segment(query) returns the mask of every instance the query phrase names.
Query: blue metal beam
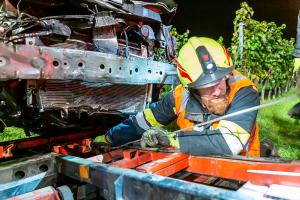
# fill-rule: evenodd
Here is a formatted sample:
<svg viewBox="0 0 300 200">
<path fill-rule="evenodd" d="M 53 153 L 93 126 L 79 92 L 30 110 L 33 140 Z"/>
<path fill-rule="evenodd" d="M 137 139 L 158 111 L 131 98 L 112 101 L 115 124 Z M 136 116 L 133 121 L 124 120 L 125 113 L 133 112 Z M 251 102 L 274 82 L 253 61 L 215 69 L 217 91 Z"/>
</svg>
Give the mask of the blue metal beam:
<svg viewBox="0 0 300 200">
<path fill-rule="evenodd" d="M 251 197 L 242 195 L 238 192 L 218 188 L 166 177 L 144 173 L 129 169 L 125 169 L 99 163 L 95 163 L 86 159 L 70 156 L 66 156 L 64 157 L 57 157 L 58 169 L 59 173 L 81 181 L 93 184 L 99 188 L 106 199 L 182 199 L 191 199 L 195 198 L 206 199 L 251 199 Z"/>
</svg>

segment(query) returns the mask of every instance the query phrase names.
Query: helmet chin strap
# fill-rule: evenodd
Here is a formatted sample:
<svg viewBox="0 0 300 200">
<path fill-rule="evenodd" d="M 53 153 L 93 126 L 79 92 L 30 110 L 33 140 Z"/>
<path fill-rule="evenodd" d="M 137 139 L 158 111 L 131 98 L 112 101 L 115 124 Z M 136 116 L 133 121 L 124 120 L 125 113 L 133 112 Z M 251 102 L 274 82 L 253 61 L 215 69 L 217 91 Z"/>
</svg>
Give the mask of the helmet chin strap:
<svg viewBox="0 0 300 200">
<path fill-rule="evenodd" d="M 229 80 L 229 76 L 225 78 L 227 79 L 225 80 L 226 84 L 226 97 L 228 95 L 230 91 Z"/>
</svg>

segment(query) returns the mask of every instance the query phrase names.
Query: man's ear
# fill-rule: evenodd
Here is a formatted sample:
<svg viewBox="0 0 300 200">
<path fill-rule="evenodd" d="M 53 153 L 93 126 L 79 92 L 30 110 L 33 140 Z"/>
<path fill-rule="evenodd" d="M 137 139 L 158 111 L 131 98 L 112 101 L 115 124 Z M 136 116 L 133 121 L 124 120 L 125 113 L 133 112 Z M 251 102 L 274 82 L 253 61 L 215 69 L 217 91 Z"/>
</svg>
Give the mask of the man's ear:
<svg viewBox="0 0 300 200">
<path fill-rule="evenodd" d="M 204 102 L 206 101 L 200 98 L 202 97 L 199 97 L 200 103 L 203 108 L 207 109 L 207 107 Z"/>
</svg>

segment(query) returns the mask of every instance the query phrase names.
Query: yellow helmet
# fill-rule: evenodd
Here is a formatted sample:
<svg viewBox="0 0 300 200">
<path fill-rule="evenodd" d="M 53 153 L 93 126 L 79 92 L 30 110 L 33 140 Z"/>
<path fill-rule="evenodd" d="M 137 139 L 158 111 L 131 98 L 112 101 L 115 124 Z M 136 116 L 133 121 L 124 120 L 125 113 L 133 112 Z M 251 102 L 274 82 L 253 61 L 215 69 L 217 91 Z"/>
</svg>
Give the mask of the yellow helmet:
<svg viewBox="0 0 300 200">
<path fill-rule="evenodd" d="M 188 88 L 195 89 L 203 88 L 212 86 L 216 84 L 221 80 L 228 76 L 232 71 L 234 69 L 231 58 L 227 50 L 220 44 L 216 41 L 212 39 L 204 37 L 191 37 L 185 45 L 181 49 L 177 61 L 177 71 L 180 81 L 183 86 Z"/>
</svg>

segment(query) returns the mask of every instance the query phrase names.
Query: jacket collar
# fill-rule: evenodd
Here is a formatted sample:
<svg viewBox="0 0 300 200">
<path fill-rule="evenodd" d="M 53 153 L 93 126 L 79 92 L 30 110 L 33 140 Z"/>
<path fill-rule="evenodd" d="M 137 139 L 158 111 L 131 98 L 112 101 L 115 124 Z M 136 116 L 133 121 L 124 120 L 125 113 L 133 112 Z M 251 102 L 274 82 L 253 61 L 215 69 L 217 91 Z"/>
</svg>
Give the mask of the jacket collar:
<svg viewBox="0 0 300 200">
<path fill-rule="evenodd" d="M 186 105 L 186 109 L 185 118 L 191 121 L 197 122 L 199 123 L 204 122 L 218 117 L 220 116 L 211 113 L 206 109 L 201 106 L 200 100 L 198 96 L 192 93 L 189 93 L 189 98 Z"/>
</svg>

